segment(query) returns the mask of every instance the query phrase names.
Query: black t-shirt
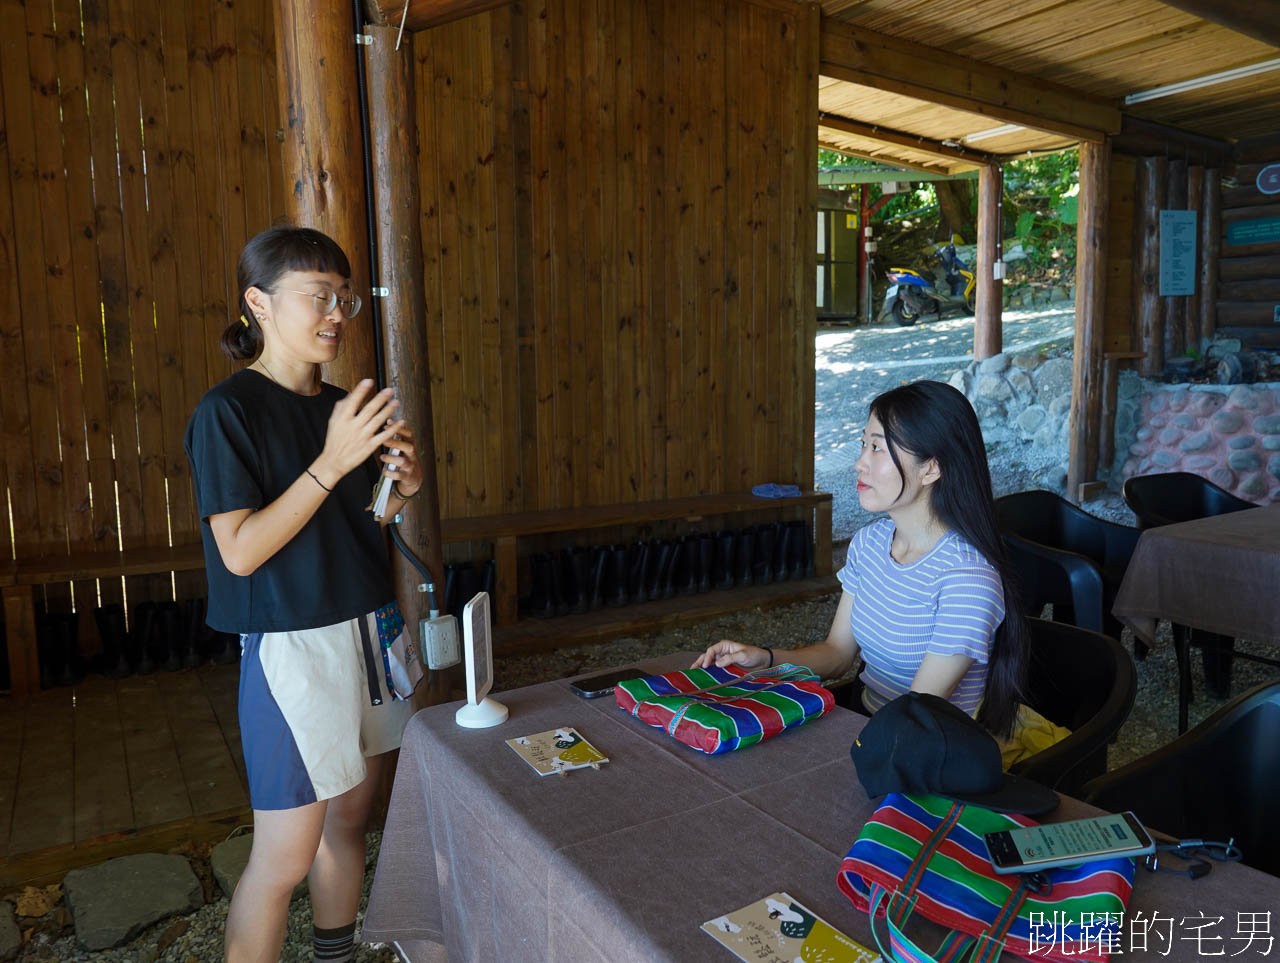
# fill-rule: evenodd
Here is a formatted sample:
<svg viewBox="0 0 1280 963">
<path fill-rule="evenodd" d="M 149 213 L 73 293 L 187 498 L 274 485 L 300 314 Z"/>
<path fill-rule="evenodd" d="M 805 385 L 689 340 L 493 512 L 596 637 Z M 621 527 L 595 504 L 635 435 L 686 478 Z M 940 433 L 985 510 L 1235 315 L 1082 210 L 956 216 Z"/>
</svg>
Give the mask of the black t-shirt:
<svg viewBox="0 0 1280 963">
<path fill-rule="evenodd" d="M 235 576 L 224 566 L 208 520 L 210 516 L 241 509 L 259 510 L 273 502 L 298 479 L 322 451 L 332 408 L 347 392 L 326 383 L 315 397 L 299 395 L 246 368 L 214 386 L 200 401 L 188 425 L 184 446 L 191 464 L 202 531 L 209 590 L 207 622 L 216 629 L 229 632 L 294 631 L 339 623 L 373 611 L 395 598 L 382 531 L 367 507 L 380 471 L 376 458 L 345 475 L 300 532 L 249 576 Z"/>
</svg>

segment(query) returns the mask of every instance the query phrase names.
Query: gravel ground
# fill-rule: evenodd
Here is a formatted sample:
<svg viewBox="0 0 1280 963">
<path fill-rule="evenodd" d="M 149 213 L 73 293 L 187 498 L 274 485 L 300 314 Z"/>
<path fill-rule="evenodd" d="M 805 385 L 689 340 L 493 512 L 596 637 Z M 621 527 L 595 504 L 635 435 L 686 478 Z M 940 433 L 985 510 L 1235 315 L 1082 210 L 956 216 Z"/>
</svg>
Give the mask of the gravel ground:
<svg viewBox="0 0 1280 963">
<path fill-rule="evenodd" d="M 848 537 L 871 518 L 857 504 L 852 467 L 867 405 L 874 396 L 900 383 L 925 377 L 943 380 L 969 363 L 973 319 L 963 318 L 905 328 L 824 329 L 817 338 L 816 477 L 820 488 L 833 492 L 834 562 L 841 565 Z M 723 638 L 787 649 L 823 639 L 834 615 L 838 596 L 766 610 L 749 610 L 647 636 L 566 648 L 545 655 L 498 659 L 494 691 L 547 681 L 679 651 L 696 651 Z M 51 918 L 21 921 L 40 930 L 18 958 L 23 961 L 57 960 L 198 963 L 220 961 L 228 900 L 220 898 L 179 922 L 161 922 L 123 949 L 94 953 L 79 951 L 68 929 Z M 1177 673 L 1167 623 L 1150 655 L 1138 664 L 1138 690 L 1135 708 L 1108 754 L 1113 768 L 1154 750 L 1176 736 Z M 1065 464 L 1066 454 L 1015 443 L 996 445 L 988 452 L 996 495 L 1042 485 L 1046 472 Z M 1006 341 L 1011 352 L 1041 345 L 1069 344 L 1072 313 L 1069 305 L 1045 311 L 1006 313 Z M 310 900 L 305 896 L 292 904 L 287 942 L 281 959 L 289 962 L 310 960 Z M 1192 654 L 1196 698 L 1190 709 L 1192 726 L 1216 710 L 1223 702 L 1206 694 L 1199 657 Z M 1234 667 L 1232 692 L 1236 694 L 1275 676 L 1266 666 L 1241 661 Z M 1132 515 L 1115 492 L 1084 506 L 1101 517 L 1132 524 Z M 360 946 L 357 961 L 392 961 L 396 956 L 385 947 Z M 370 833 L 365 888 L 366 900 L 381 834 Z M 1240 649 L 1266 654 L 1268 649 L 1242 641 Z M 1122 642 L 1132 652 L 1132 640 L 1127 629 Z"/>
</svg>

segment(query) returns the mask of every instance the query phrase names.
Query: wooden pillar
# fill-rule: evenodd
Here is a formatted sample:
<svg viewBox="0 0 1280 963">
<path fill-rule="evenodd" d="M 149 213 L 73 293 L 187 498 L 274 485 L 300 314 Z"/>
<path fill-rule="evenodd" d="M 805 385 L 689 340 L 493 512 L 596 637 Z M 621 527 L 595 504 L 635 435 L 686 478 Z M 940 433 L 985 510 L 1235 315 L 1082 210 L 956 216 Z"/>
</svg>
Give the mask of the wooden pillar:
<svg viewBox="0 0 1280 963">
<path fill-rule="evenodd" d="M 1165 361 L 1181 355 L 1186 351 L 1185 332 L 1185 321 L 1187 313 L 1187 300 L 1186 295 L 1164 296 L 1165 325 L 1164 330 Z M 1187 165 L 1185 160 L 1171 160 L 1167 162 L 1165 210 L 1185 210 L 1187 206 Z"/>
<path fill-rule="evenodd" d="M 1193 292 L 1186 300 L 1186 308 L 1183 320 L 1184 336 L 1184 352 L 1199 352 L 1201 343 L 1201 301 L 1203 294 L 1201 280 L 1199 276 L 1201 262 L 1204 256 L 1204 250 L 1197 236 L 1196 251 L 1196 263 L 1197 275 Z M 1186 209 L 1197 212 L 1197 235 L 1203 218 L 1204 168 L 1198 165 L 1192 165 L 1187 168 L 1186 187 Z"/>
<path fill-rule="evenodd" d="M 354 13 L 348 0 L 275 0 L 279 108 L 285 127 L 283 158 L 288 218 L 295 224 L 320 230 L 338 242 L 350 259 L 353 288 L 367 301 L 370 293 L 369 260 L 357 78 Z M 373 330 L 366 313 L 344 327 L 343 350 L 325 372 L 326 380 L 347 389 L 363 378 L 376 378 Z"/>
<path fill-rule="evenodd" d="M 1157 377 L 1165 368 L 1163 303 L 1159 296 L 1159 211 L 1165 196 L 1165 159 L 1161 157 L 1145 157 L 1138 165 L 1136 216 L 1139 233 L 1139 243 L 1135 258 L 1136 274 L 1134 281 L 1140 337 L 1138 348 L 1147 353 L 1139 365 L 1139 373 L 1145 377 Z"/>
<path fill-rule="evenodd" d="M 1002 238 L 1001 203 L 1003 184 L 1003 169 L 997 165 L 984 165 L 979 170 L 979 201 L 978 210 L 976 272 L 976 301 L 973 358 L 980 360 L 999 354 L 1002 349 L 1002 312 L 1003 280 L 994 278 L 993 267 L 1000 256 L 1000 242 Z"/>
<path fill-rule="evenodd" d="M 1204 173 L 1203 201 L 1200 222 L 1200 285 L 1201 293 L 1199 330 L 1202 339 L 1210 339 L 1215 335 L 1217 327 L 1217 292 L 1221 250 L 1221 178 L 1219 169 L 1205 168 Z"/>
<path fill-rule="evenodd" d="M 1110 142 L 1084 142 L 1080 145 L 1078 243 L 1077 248 L 1073 385 L 1070 414 L 1070 451 L 1068 465 L 1068 494 L 1074 500 L 1082 500 L 1082 486 L 1096 481 L 1100 443 L 1105 296 L 1106 287 L 1110 160 Z"/>
<path fill-rule="evenodd" d="M 374 189 L 380 283 L 389 293 L 381 300 L 384 352 L 388 384 L 396 389 L 401 414 L 413 430 L 423 470 L 423 481 L 419 496 L 407 503 L 403 512 L 406 522 L 398 528 L 410 550 L 428 566 L 443 610 L 444 576 L 425 314 L 426 310 L 418 178 L 418 149 L 412 35 L 404 34 L 399 51 L 395 50 L 398 27 L 373 25 L 366 29 L 374 42 L 366 48 L 368 92 L 374 166 Z M 393 554 L 393 569 L 400 608 L 416 630 L 417 619 L 428 615 L 427 596 L 416 591 L 422 575 L 398 552 Z"/>
</svg>

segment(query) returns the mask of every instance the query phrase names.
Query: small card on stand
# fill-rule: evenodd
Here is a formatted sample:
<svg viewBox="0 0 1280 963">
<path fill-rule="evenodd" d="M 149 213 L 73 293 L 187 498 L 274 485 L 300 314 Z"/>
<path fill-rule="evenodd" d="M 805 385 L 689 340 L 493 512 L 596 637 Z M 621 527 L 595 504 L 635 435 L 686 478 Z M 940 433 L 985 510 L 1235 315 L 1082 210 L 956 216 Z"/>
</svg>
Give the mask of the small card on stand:
<svg viewBox="0 0 1280 963">
<path fill-rule="evenodd" d="M 880 955 L 845 936 L 782 891 L 741 909 L 704 923 L 701 928 L 742 960 L 751 963 L 792 963 L 800 960 L 827 963 L 881 963 Z"/>
<path fill-rule="evenodd" d="M 588 742 L 571 726 L 507 740 L 507 744 L 536 771 L 541 775 L 566 772 L 587 767 L 596 768 L 609 761 L 607 757 Z"/>
</svg>

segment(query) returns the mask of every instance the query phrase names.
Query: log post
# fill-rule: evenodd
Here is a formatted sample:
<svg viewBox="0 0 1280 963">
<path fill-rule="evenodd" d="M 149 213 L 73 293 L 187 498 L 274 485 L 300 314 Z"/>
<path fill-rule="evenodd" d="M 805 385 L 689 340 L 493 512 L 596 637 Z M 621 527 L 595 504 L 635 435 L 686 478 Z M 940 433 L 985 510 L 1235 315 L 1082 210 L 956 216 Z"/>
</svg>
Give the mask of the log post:
<svg viewBox="0 0 1280 963">
<path fill-rule="evenodd" d="M 1217 328 L 1217 294 L 1221 249 L 1221 178 L 1219 169 L 1205 168 L 1204 173 L 1203 202 L 1200 220 L 1200 285 L 1201 293 L 1199 330 L 1202 340 L 1213 339 Z"/>
<path fill-rule="evenodd" d="M 993 268 L 1000 256 L 1000 242 L 1002 238 L 1001 203 L 1003 184 L 1003 171 L 999 165 L 985 165 L 979 168 L 979 193 L 976 267 L 976 298 L 973 358 L 980 360 L 999 354 L 1002 349 L 1002 312 L 1003 280 L 995 278 Z"/>
<path fill-rule="evenodd" d="M 1101 470 L 1110 470 L 1115 458 L 1115 422 L 1118 399 L 1118 385 L 1119 359 L 1104 356 L 1102 377 L 1101 402 L 1101 422 L 1099 440 L 1099 466 Z"/>
<path fill-rule="evenodd" d="M 320 230 L 339 243 L 350 259 L 353 289 L 367 300 L 369 295 L 369 258 L 357 78 L 354 15 L 351 3 L 340 0 L 275 0 L 279 103 L 286 128 L 283 155 L 288 218 L 295 224 Z M 347 389 L 363 378 L 376 378 L 373 330 L 366 315 L 344 326 L 343 348 L 337 359 L 326 368 L 325 379 Z"/>
<path fill-rule="evenodd" d="M 1101 418 L 1102 374 L 1108 233 L 1110 142 L 1082 142 L 1080 147 L 1078 240 L 1077 249 L 1073 385 L 1070 414 L 1070 451 L 1068 465 L 1068 495 L 1072 500 L 1081 501 L 1081 486 L 1097 479 Z"/>
<path fill-rule="evenodd" d="M 397 26 L 369 26 L 366 31 L 374 40 L 367 50 L 367 80 L 374 167 L 374 190 L 380 284 L 389 291 L 381 301 L 384 351 L 388 385 L 396 389 L 401 413 L 413 431 L 424 475 L 420 495 L 406 504 L 400 532 L 407 546 L 429 569 L 443 611 L 444 576 L 425 312 L 426 307 L 422 248 L 412 35 L 405 34 L 397 51 Z M 416 590 L 422 576 L 398 551 L 393 556 L 393 571 L 400 608 L 415 631 L 418 619 L 428 614 L 427 597 Z"/>
<path fill-rule="evenodd" d="M 1135 261 L 1136 270 L 1135 285 L 1140 343 L 1138 347 L 1147 353 L 1138 368 L 1144 377 L 1157 377 L 1165 368 L 1163 303 L 1159 296 L 1159 211 L 1165 196 L 1165 159 L 1161 157 L 1146 157 L 1139 162 L 1136 203 L 1140 242 Z"/>
<path fill-rule="evenodd" d="M 1204 170 L 1202 166 L 1192 165 L 1187 168 L 1186 189 L 1186 208 L 1197 213 L 1196 274 L 1194 290 L 1187 300 L 1184 322 L 1184 351 L 1189 352 L 1199 352 L 1201 347 L 1201 302 L 1203 291 L 1200 277 L 1204 248 L 1199 242 L 1200 225 L 1204 218 L 1203 203 L 1204 181 Z"/>
<path fill-rule="evenodd" d="M 1186 295 L 1172 295 L 1163 297 L 1165 314 L 1164 339 L 1165 361 L 1183 354 L 1186 349 L 1185 336 L 1185 321 L 1188 307 Z M 1187 163 L 1183 160 L 1171 160 L 1167 162 L 1165 210 L 1185 210 L 1187 206 Z"/>
</svg>

